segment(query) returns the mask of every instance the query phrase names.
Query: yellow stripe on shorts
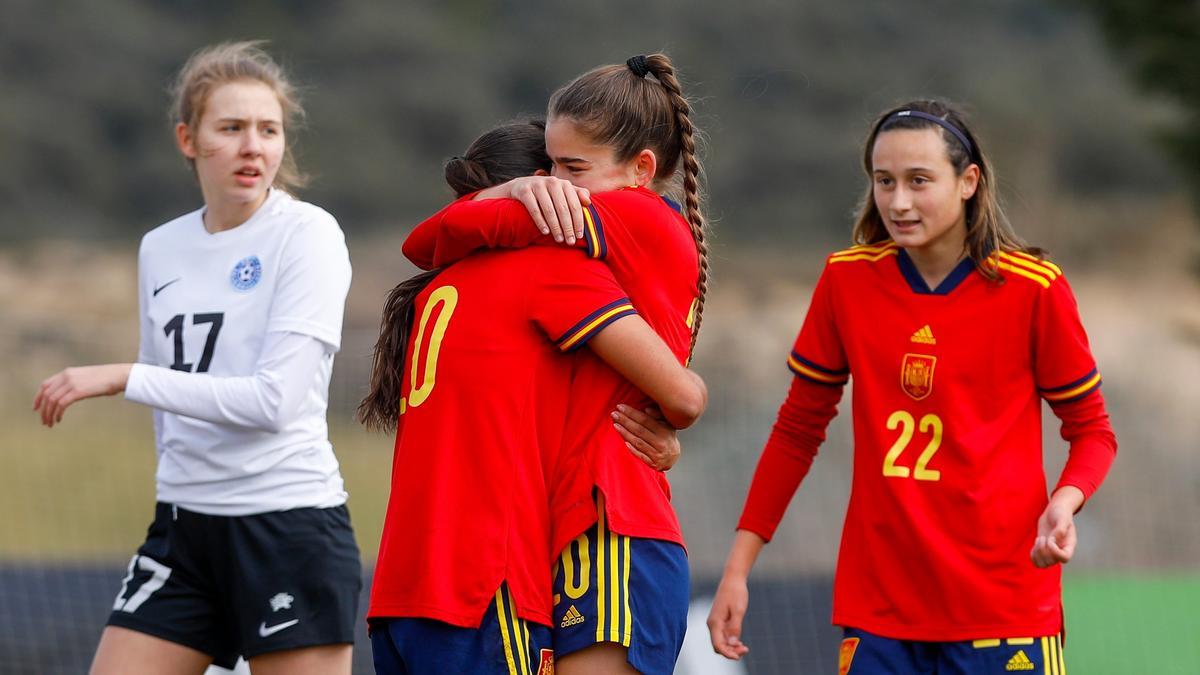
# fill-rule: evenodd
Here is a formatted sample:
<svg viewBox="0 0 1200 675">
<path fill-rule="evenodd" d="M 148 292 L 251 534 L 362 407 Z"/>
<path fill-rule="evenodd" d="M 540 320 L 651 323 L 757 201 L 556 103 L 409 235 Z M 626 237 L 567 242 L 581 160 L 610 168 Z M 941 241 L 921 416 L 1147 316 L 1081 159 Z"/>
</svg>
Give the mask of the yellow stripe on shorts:
<svg viewBox="0 0 1200 675">
<path fill-rule="evenodd" d="M 598 504 L 597 543 L 597 572 L 596 576 L 597 582 L 597 624 L 595 642 L 604 642 L 605 615 L 606 601 L 605 595 L 607 591 L 605 580 L 605 544 L 603 536 L 605 525 L 604 504 L 601 500 Z"/>
<path fill-rule="evenodd" d="M 516 634 L 518 636 L 517 643 L 517 649 L 521 662 L 520 669 L 523 675 L 533 675 L 530 671 L 529 640 L 529 631 L 527 622 L 522 619 L 517 615 L 515 601 L 510 590 L 508 596 L 508 601 Z"/>
<path fill-rule="evenodd" d="M 504 606 L 503 587 L 496 592 L 497 623 L 499 624 L 509 675 L 523 675 L 518 672 L 513 652 L 512 639 L 510 632 L 509 618 Z"/>
<path fill-rule="evenodd" d="M 610 530 L 607 534 L 610 556 L 609 573 L 609 583 L 616 586 L 616 592 L 610 593 L 610 612 L 609 641 L 618 643 L 622 640 L 619 634 L 620 624 L 619 597 L 624 589 L 620 588 L 618 569 L 619 562 L 618 535 Z"/>
<path fill-rule="evenodd" d="M 623 635 L 621 644 L 626 647 L 630 647 L 630 639 L 632 631 L 632 617 L 630 609 L 629 594 L 630 560 L 631 538 L 627 536 L 623 536 L 624 563 L 623 570 L 622 587 L 624 594 L 624 605 L 625 619 Z"/>
</svg>

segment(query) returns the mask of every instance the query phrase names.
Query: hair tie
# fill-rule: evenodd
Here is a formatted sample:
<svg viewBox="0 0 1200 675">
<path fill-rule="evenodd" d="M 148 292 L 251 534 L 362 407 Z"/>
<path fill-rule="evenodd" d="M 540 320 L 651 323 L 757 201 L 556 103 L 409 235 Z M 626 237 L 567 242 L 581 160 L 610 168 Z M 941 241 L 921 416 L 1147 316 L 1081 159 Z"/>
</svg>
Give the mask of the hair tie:
<svg viewBox="0 0 1200 675">
<path fill-rule="evenodd" d="M 626 64 L 631 71 L 639 78 L 645 78 L 650 71 L 647 61 L 647 57 L 644 55 L 637 55 L 628 59 Z"/>
<path fill-rule="evenodd" d="M 954 125 L 948 121 L 940 117 L 922 111 L 905 109 L 896 112 L 889 116 L 880 127 L 881 131 L 891 121 L 898 118 L 907 117 L 918 118 L 932 122 L 942 127 L 952 134 L 963 146 L 966 150 L 969 158 L 974 158 L 974 149 L 971 143 L 965 134 Z"/>
</svg>

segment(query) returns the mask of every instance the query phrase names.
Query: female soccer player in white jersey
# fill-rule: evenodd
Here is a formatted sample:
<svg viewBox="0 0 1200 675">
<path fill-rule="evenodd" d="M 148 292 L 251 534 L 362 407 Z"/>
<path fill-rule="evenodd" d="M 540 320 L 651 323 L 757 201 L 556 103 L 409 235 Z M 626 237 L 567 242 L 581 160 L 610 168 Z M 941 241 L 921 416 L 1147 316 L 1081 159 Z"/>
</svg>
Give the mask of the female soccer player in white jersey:
<svg viewBox="0 0 1200 675">
<path fill-rule="evenodd" d="M 93 674 L 199 674 L 211 663 L 231 668 L 239 655 L 247 657 L 253 673 L 348 673 L 362 571 L 345 504 L 347 494 L 327 435 L 326 410 L 333 355 L 339 348 L 343 308 L 352 273 L 342 231 L 331 215 L 282 191 L 300 182 L 286 142 L 290 123 L 301 111 L 283 70 L 255 43 L 227 43 L 197 51 L 182 69 L 175 90 L 176 138 L 198 180 L 205 206 L 152 230 L 143 239 L 139 254 L 140 345 L 138 363 L 68 368 L 43 382 L 33 404 L 48 427 L 61 421 L 66 408 L 80 399 L 124 392 L 127 399 L 153 407 L 158 460 L 156 514 L 145 541 L 131 561 L 94 658 Z"/>
</svg>

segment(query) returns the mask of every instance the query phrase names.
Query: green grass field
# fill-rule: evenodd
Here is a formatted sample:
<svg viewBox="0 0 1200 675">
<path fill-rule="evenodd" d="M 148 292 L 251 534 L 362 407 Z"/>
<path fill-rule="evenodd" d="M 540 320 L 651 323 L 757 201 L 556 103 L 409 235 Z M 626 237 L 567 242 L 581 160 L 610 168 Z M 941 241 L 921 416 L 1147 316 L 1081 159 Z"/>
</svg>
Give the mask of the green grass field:
<svg viewBox="0 0 1200 675">
<path fill-rule="evenodd" d="M 1126 573 L 1105 575 L 1067 573 L 1064 589 L 1068 637 L 1064 651 L 1069 672 L 1078 675 L 1196 675 L 1200 670 L 1200 575 L 1193 572 L 1189 574 Z"/>
</svg>

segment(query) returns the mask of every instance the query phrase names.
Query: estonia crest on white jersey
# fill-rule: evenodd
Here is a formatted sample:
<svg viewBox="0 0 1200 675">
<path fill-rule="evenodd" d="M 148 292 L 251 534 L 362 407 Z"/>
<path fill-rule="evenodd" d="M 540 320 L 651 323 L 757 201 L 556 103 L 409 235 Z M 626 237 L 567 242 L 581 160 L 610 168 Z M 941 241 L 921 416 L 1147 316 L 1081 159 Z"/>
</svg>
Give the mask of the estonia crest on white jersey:
<svg viewBox="0 0 1200 675">
<path fill-rule="evenodd" d="M 145 234 L 139 252 L 139 292 L 142 320 L 139 362 L 222 378 L 252 375 L 268 332 L 281 331 L 311 336 L 325 345 L 326 355 L 311 381 L 296 419 L 277 432 L 214 423 L 167 412 L 157 412 L 158 499 L 213 515 L 243 515 L 290 508 L 336 506 L 346 500 L 338 465 L 328 439 L 326 413 L 333 354 L 339 349 L 344 305 L 352 274 L 343 234 L 335 219 L 325 211 L 274 188 L 252 217 L 236 228 L 211 234 L 205 230 L 201 210 L 186 214 Z"/>
</svg>

